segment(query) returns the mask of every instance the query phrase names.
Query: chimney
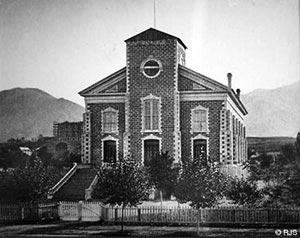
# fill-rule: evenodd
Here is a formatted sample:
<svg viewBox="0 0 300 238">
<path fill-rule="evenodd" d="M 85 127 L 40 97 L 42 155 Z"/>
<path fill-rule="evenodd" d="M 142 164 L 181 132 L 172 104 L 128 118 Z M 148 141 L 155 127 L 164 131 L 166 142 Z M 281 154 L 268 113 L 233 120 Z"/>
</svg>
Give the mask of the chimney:
<svg viewBox="0 0 300 238">
<path fill-rule="evenodd" d="M 230 73 L 227 74 L 228 82 L 228 91 L 231 92 L 232 86 L 232 74 Z"/>
<path fill-rule="evenodd" d="M 240 92 L 242 91 L 238 88 L 237 90 L 236 88 L 236 93 L 238 98 L 240 98 Z"/>
</svg>

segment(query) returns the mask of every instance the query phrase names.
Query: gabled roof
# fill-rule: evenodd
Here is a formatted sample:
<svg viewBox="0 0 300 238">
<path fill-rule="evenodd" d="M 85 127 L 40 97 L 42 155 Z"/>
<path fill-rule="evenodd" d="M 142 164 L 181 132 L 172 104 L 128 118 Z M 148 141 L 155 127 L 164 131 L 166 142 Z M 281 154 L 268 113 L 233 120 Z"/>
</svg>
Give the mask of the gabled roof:
<svg viewBox="0 0 300 238">
<path fill-rule="evenodd" d="M 166 33 L 153 28 L 150 28 L 132 37 L 125 40 L 125 42 L 129 42 L 144 41 L 154 41 L 166 39 L 175 39 L 185 48 L 183 49 L 187 49 L 186 45 L 183 43 L 181 39 L 177 37 Z"/>
<path fill-rule="evenodd" d="M 194 71 L 184 66 L 180 65 L 179 66 L 179 70 L 178 74 L 181 76 L 185 77 L 201 85 L 214 91 L 215 92 L 226 92 L 245 116 L 248 113 L 242 102 L 241 102 L 239 98 L 234 91 L 235 90 L 228 91 L 228 87 L 214 80 Z"/>
<path fill-rule="evenodd" d="M 87 96 L 94 95 L 105 89 L 110 86 L 118 82 L 123 79 L 126 79 L 126 67 L 123 67 L 123 68 L 110 75 L 103 79 L 99 81 L 78 93 L 82 96 Z"/>
<path fill-rule="evenodd" d="M 208 77 L 203 75 L 184 66 L 180 65 L 179 66 L 179 75 L 187 78 L 207 88 L 211 89 L 215 91 L 227 91 L 227 89 L 228 87 Z"/>
</svg>

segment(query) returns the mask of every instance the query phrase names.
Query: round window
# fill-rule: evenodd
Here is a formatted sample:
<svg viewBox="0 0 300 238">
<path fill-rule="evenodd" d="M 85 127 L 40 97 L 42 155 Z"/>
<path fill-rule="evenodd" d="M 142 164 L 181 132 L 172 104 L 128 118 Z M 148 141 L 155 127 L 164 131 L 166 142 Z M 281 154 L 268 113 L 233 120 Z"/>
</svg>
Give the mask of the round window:
<svg viewBox="0 0 300 238">
<path fill-rule="evenodd" d="M 147 61 L 146 61 L 143 66 L 143 71 L 144 75 L 151 78 L 155 77 L 159 74 L 161 69 L 161 65 L 158 61 L 151 59 Z"/>
</svg>

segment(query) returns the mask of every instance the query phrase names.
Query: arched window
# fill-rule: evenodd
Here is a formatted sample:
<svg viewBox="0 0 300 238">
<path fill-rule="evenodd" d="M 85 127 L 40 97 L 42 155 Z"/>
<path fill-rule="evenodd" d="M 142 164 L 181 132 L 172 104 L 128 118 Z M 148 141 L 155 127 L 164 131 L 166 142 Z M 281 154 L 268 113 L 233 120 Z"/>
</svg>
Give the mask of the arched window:
<svg viewBox="0 0 300 238">
<path fill-rule="evenodd" d="M 160 129 L 160 100 L 159 98 L 152 95 L 142 99 L 143 110 L 142 113 L 142 121 L 143 131 L 159 131 Z"/>
<path fill-rule="evenodd" d="M 205 159 L 208 155 L 209 157 L 209 138 L 200 134 L 198 134 L 198 135 L 191 138 L 191 154 L 194 159 Z"/>
<path fill-rule="evenodd" d="M 118 111 L 113 109 L 113 108 L 110 107 L 102 111 L 102 122 L 103 120 L 102 127 L 102 132 L 107 133 L 117 133 L 118 131 Z"/>
<path fill-rule="evenodd" d="M 110 135 L 109 135 L 102 139 L 102 161 L 105 163 L 115 163 L 118 158 L 118 139 L 117 139 Z"/>
<path fill-rule="evenodd" d="M 199 106 L 193 109 L 192 110 L 191 116 L 192 132 L 208 132 L 208 109 Z"/>
<path fill-rule="evenodd" d="M 117 152 L 116 147 L 116 141 L 112 140 L 107 140 L 103 142 L 104 151 L 103 154 L 103 162 L 106 163 L 115 163 L 116 161 L 116 156 Z"/>
<path fill-rule="evenodd" d="M 159 153 L 159 140 L 153 139 L 149 140 L 144 140 L 144 164 L 145 166 L 149 166 L 150 160 Z"/>
<path fill-rule="evenodd" d="M 207 140 L 203 139 L 197 139 L 193 141 L 193 155 L 194 159 L 202 159 L 206 158 L 207 152 Z"/>
</svg>

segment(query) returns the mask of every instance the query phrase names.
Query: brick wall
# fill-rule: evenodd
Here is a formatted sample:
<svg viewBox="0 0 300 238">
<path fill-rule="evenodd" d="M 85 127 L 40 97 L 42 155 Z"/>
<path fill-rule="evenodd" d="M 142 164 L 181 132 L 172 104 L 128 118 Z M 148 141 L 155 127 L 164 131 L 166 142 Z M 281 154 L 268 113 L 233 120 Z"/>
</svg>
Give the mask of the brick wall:
<svg viewBox="0 0 300 238">
<path fill-rule="evenodd" d="M 222 107 L 223 101 L 184 101 L 180 103 L 180 120 L 181 124 L 180 126 L 181 134 L 182 160 L 184 160 L 191 157 L 191 138 L 199 134 L 201 134 L 209 138 L 208 145 L 208 155 L 216 161 L 219 161 L 220 155 L 219 149 L 220 147 L 220 114 Z M 208 108 L 208 127 L 209 133 L 194 133 L 191 136 L 191 109 L 192 109 L 200 105 L 203 107 Z"/>
<path fill-rule="evenodd" d="M 124 103 L 98 103 L 96 104 L 89 104 L 89 108 L 91 112 L 91 149 L 91 158 L 92 162 L 101 161 L 102 153 L 102 139 L 110 135 L 119 140 L 118 147 L 118 157 L 123 156 L 123 135 L 125 131 L 125 107 Z M 102 114 L 101 112 L 109 107 L 118 110 L 118 134 L 114 134 L 102 133 L 101 129 L 102 127 Z"/>
</svg>

